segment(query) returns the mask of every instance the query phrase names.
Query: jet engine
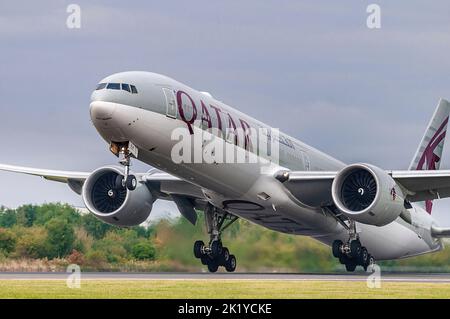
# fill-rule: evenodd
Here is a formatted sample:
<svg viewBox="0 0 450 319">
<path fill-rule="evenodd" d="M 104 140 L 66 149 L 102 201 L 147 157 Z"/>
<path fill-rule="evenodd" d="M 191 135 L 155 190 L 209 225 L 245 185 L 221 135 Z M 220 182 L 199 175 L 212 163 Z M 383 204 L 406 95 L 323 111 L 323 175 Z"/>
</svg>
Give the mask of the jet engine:
<svg viewBox="0 0 450 319">
<path fill-rule="evenodd" d="M 118 175 L 123 175 L 122 171 L 119 167 L 111 166 L 96 169 L 85 181 L 82 192 L 82 197 L 87 209 L 104 222 L 118 226 L 135 226 L 140 224 L 146 220 L 150 214 L 154 200 L 152 195 L 146 185 L 140 184 L 132 191 L 120 186 L 118 188 L 116 180 Z"/>
<path fill-rule="evenodd" d="M 334 202 L 337 207 L 344 215 L 353 220 L 366 224 L 381 226 L 387 225 L 393 221 L 401 214 L 404 209 L 404 195 L 398 184 L 394 181 L 392 177 L 383 170 L 375 166 L 367 164 L 353 164 L 346 167 L 339 172 L 334 179 L 332 186 L 332 197 Z"/>
</svg>

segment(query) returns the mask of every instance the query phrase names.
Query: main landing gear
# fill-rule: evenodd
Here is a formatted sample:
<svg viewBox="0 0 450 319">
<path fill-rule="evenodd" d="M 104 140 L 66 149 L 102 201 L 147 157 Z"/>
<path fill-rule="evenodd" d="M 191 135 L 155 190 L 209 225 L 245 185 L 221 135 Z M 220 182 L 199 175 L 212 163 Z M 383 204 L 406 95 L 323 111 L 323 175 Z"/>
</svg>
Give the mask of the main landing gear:
<svg viewBox="0 0 450 319">
<path fill-rule="evenodd" d="M 210 272 L 216 272 L 221 265 L 229 272 L 234 272 L 236 268 L 236 257 L 230 253 L 227 247 L 223 247 L 221 239 L 221 232 L 239 218 L 224 212 L 219 212 L 213 205 L 208 205 L 205 209 L 205 218 L 207 230 L 210 237 L 209 245 L 205 245 L 203 241 L 199 240 L 194 243 L 194 247 L 193 249 L 195 257 L 201 260 L 202 264 L 207 266 Z"/>
<path fill-rule="evenodd" d="M 345 265 L 347 271 L 351 272 L 355 271 L 355 270 L 358 265 L 363 267 L 366 272 L 369 265 L 374 264 L 374 259 L 372 255 L 370 255 L 366 248 L 362 246 L 357 233 L 355 223 L 354 221 L 350 221 L 349 232 L 350 237 L 348 241 L 344 243 L 340 240 L 335 240 L 332 245 L 332 250 L 333 256 L 339 259 L 340 263 Z"/>
<path fill-rule="evenodd" d="M 130 174 L 131 158 L 132 154 L 129 150 L 127 142 L 122 144 L 115 144 L 111 146 L 111 150 L 114 154 L 118 156 L 122 155 L 124 157 L 118 162 L 124 166 L 124 175 L 117 175 L 115 183 L 117 189 L 126 188 L 132 192 L 137 186 L 137 180 L 134 175 Z"/>
</svg>

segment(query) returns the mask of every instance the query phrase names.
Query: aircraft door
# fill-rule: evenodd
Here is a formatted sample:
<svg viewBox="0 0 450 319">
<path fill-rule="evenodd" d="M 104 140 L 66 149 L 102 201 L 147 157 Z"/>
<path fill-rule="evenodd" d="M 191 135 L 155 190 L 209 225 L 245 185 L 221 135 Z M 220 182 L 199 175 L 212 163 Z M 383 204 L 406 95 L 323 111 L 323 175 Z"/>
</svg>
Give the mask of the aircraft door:
<svg viewBox="0 0 450 319">
<path fill-rule="evenodd" d="M 166 101 L 166 116 L 173 118 L 176 118 L 177 116 L 177 109 L 175 96 L 173 90 L 172 90 L 168 88 L 163 88 L 163 91 L 165 95 Z"/>
</svg>

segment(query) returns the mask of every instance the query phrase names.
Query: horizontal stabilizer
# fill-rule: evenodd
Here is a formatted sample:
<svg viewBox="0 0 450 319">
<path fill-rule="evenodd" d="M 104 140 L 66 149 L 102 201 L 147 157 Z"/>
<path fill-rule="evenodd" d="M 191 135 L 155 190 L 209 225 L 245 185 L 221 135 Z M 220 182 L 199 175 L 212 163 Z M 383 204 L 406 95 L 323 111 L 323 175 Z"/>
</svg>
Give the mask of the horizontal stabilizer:
<svg viewBox="0 0 450 319">
<path fill-rule="evenodd" d="M 436 238 L 450 238 L 450 228 L 445 228 L 439 227 L 432 225 L 431 228 L 431 235 Z"/>
</svg>

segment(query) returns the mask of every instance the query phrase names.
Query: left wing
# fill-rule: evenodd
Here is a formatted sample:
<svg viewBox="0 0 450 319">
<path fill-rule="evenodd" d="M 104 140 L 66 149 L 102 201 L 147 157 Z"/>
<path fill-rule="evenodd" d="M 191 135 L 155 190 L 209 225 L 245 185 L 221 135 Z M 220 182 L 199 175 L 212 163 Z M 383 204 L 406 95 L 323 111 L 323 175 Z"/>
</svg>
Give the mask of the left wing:
<svg viewBox="0 0 450 319">
<path fill-rule="evenodd" d="M 334 179 L 338 172 L 334 171 L 286 171 L 275 176 L 297 199 L 306 204 L 312 206 L 326 206 L 332 203 L 331 190 L 331 186 Z M 450 170 L 424 170 L 420 171 L 400 170 L 385 171 L 388 174 L 407 191 L 407 200 L 413 202 L 443 198 L 450 197 Z"/>
</svg>

